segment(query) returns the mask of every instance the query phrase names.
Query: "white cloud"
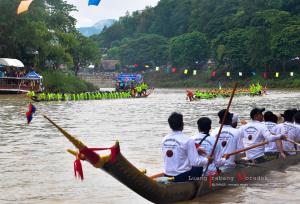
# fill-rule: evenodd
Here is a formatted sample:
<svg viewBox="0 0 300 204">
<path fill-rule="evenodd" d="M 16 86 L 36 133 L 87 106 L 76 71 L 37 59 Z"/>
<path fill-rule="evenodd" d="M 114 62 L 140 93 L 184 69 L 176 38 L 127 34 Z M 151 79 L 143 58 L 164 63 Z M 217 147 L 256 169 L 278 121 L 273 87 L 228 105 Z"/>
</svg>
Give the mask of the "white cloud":
<svg viewBox="0 0 300 204">
<path fill-rule="evenodd" d="M 83 27 L 90 26 L 102 19 L 117 19 L 121 16 L 125 15 L 126 11 L 132 12 L 137 10 L 141 10 L 148 6 L 156 6 L 159 0 L 101 0 L 99 6 L 88 6 L 88 0 L 66 0 L 69 4 L 73 4 L 77 7 L 78 11 L 72 14 L 77 20 L 77 27 Z"/>
</svg>

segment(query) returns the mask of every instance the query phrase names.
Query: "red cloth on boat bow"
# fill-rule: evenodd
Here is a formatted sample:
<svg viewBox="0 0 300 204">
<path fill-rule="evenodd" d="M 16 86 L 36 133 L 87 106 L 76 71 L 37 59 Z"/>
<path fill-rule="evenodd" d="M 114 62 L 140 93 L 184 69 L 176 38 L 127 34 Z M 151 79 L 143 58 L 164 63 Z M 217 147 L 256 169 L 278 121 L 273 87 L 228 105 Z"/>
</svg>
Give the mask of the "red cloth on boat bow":
<svg viewBox="0 0 300 204">
<path fill-rule="evenodd" d="M 98 163 L 101 158 L 100 158 L 98 154 L 95 153 L 95 151 L 110 150 L 111 152 L 111 157 L 109 161 L 109 163 L 114 163 L 116 160 L 117 153 L 119 153 L 119 146 L 113 145 L 115 146 L 113 146 L 109 148 L 90 148 L 86 147 L 79 151 L 79 152 L 76 157 L 76 159 L 74 162 L 74 175 L 82 180 L 84 179 L 82 165 L 80 159 L 80 154 L 82 154 L 84 155 L 86 160 L 90 162 L 90 163 L 94 165 Z"/>
</svg>

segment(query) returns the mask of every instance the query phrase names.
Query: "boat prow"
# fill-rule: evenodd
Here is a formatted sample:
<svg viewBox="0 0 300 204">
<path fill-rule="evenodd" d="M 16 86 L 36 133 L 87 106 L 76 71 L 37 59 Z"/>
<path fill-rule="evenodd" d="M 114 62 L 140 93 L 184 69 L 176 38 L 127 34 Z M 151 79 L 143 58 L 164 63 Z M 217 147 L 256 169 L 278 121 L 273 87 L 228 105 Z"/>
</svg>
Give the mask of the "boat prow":
<svg viewBox="0 0 300 204">
<path fill-rule="evenodd" d="M 138 194 L 148 200 L 155 203 L 170 203 L 182 201 L 188 201 L 227 186 L 233 186 L 230 184 L 237 184 L 250 181 L 244 178 L 253 178 L 259 176 L 263 176 L 271 170 L 282 170 L 291 165 L 297 164 L 300 160 L 300 154 L 291 156 L 289 156 L 285 159 L 282 158 L 255 165 L 243 166 L 239 166 L 232 171 L 227 173 L 222 173 L 216 177 L 233 178 L 225 181 L 225 185 L 212 185 L 213 177 L 200 177 L 200 179 L 188 182 L 162 184 L 147 176 L 127 160 L 121 153 L 118 141 L 111 149 L 111 154 L 107 156 L 102 157 L 91 149 L 87 148 L 83 143 L 65 131 L 47 117 L 44 118 L 48 119 L 67 139 L 72 142 L 74 146 L 78 148 L 80 151 L 94 167 L 101 169 Z"/>
</svg>

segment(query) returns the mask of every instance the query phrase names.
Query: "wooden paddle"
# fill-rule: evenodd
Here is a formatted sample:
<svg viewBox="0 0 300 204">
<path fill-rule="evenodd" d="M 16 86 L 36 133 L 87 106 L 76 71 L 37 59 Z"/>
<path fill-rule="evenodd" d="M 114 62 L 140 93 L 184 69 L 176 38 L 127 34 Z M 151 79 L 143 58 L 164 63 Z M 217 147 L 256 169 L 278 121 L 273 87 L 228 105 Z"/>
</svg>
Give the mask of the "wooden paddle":
<svg viewBox="0 0 300 204">
<path fill-rule="evenodd" d="M 288 138 L 286 138 L 286 140 L 300 147 L 300 144 Z"/>
<path fill-rule="evenodd" d="M 149 177 L 149 178 L 154 179 L 158 178 L 159 177 L 163 177 L 164 175 L 163 171 L 162 173 L 159 173 Z"/>
<path fill-rule="evenodd" d="M 233 89 L 229 102 L 227 106 L 227 108 L 223 117 L 222 122 L 217 135 L 216 140 L 213 147 L 212 151 L 210 155 L 210 157 L 213 157 L 216 147 L 218 143 L 219 138 L 221 133 L 226 119 L 229 111 L 229 109 L 231 105 L 235 92 L 237 88 L 237 82 L 236 82 Z M 206 173 L 206 172 L 208 168 L 209 164 L 208 164 L 206 169 L 204 173 Z"/>
<path fill-rule="evenodd" d="M 264 141 L 264 142 L 259 143 L 255 145 L 242 149 L 238 150 L 228 154 L 224 154 L 223 157 L 227 159 L 231 156 L 247 151 L 255 148 L 261 146 L 265 145 L 269 143 L 268 141 Z"/>
<path fill-rule="evenodd" d="M 238 83 L 237 82 L 234 84 L 234 88 L 233 88 L 231 96 L 228 104 L 224 115 L 222 121 L 220 128 L 217 135 L 216 140 L 213 147 L 212 151 L 210 155 L 211 159 L 213 157 L 216 147 L 218 143 L 219 138 L 221 133 L 226 119 L 228 114 L 229 110 L 230 107 L 237 88 Z M 200 193 L 202 189 L 204 183 L 202 180 L 201 184 L 198 189 L 197 194 L 196 192 L 195 197 L 197 197 Z M 205 175 L 207 171 L 210 164 L 209 162 L 208 165 L 207 165 L 205 170 L 202 175 Z"/>
</svg>

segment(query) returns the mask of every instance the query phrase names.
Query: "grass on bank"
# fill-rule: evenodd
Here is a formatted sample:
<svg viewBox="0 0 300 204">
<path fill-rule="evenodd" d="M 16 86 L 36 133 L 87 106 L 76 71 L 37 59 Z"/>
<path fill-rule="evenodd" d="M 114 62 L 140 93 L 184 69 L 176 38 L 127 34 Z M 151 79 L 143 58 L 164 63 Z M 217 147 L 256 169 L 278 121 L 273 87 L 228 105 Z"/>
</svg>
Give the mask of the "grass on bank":
<svg viewBox="0 0 300 204">
<path fill-rule="evenodd" d="M 90 92 L 98 90 L 98 88 L 91 83 L 85 81 L 80 79 L 77 77 L 71 74 L 67 74 L 62 72 L 56 71 L 46 71 L 41 73 L 44 79 L 43 81 L 45 88 L 45 92 L 60 93 L 75 93 Z"/>
<path fill-rule="evenodd" d="M 232 87 L 234 82 L 238 82 L 238 87 L 247 87 L 251 84 L 259 82 L 262 86 L 266 86 L 269 88 L 300 88 L 300 78 L 297 74 L 293 77 L 288 76 L 271 79 L 265 79 L 258 75 L 247 78 L 243 78 L 239 77 L 234 78 L 223 76 L 215 78 L 211 78 L 210 76 L 204 75 L 199 74 L 195 76 L 187 76 L 180 73 L 175 73 L 150 72 L 144 74 L 144 78 L 146 82 L 153 86 L 157 88 L 212 88 L 218 88 L 220 83 L 224 88 L 228 88 Z"/>
</svg>

